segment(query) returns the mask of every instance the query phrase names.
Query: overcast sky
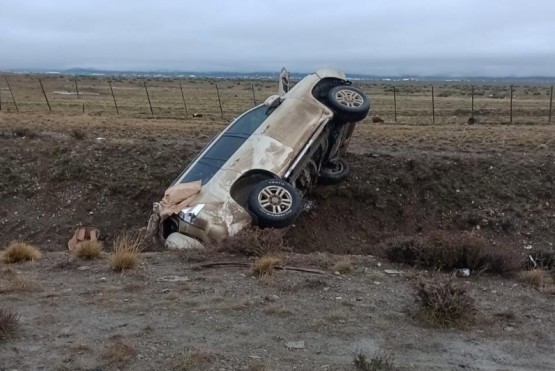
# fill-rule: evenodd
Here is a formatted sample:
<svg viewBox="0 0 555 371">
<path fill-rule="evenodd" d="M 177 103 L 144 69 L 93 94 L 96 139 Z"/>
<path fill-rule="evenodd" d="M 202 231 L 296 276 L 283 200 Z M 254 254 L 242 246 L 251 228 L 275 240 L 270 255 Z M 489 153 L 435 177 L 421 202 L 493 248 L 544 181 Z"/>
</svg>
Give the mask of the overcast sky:
<svg viewBox="0 0 555 371">
<path fill-rule="evenodd" d="M 0 69 L 31 68 L 63 69 L 77 67 L 89 67 L 101 69 L 132 70 L 228 71 L 238 72 L 277 71 L 283 66 L 294 72 L 310 72 L 320 67 L 337 67 L 349 73 L 362 73 L 382 75 L 417 74 L 424 75 L 555 76 L 555 0 L 299 0 L 295 1 L 263 0 L 156 0 L 0 0 Z"/>
</svg>

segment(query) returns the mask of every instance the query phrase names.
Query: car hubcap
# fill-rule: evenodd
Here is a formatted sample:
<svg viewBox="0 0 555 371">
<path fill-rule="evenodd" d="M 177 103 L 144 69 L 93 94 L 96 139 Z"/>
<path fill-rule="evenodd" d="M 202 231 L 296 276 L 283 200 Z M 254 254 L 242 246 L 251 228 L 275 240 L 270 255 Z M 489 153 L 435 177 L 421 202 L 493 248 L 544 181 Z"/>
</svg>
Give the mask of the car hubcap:
<svg viewBox="0 0 555 371">
<path fill-rule="evenodd" d="M 292 196 L 290 192 L 284 188 L 279 186 L 267 186 L 261 190 L 258 196 L 258 199 L 260 206 L 269 212 L 274 214 L 278 214 L 283 213 L 291 209 L 292 205 Z"/>
<path fill-rule="evenodd" d="M 347 107 L 359 107 L 363 104 L 364 100 L 361 94 L 355 91 L 344 89 L 336 92 L 335 97 L 338 102 L 343 105 Z"/>
</svg>

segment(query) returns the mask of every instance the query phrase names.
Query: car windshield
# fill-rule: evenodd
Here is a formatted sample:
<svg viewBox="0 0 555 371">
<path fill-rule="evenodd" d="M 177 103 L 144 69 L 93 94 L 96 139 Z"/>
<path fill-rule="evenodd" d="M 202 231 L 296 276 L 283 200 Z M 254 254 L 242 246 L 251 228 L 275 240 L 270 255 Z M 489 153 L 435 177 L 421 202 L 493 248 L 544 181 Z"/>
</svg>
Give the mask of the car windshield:
<svg viewBox="0 0 555 371">
<path fill-rule="evenodd" d="M 184 183 L 200 180 L 204 186 L 214 175 L 241 146 L 264 121 L 268 117 L 267 112 L 267 106 L 261 105 L 246 113 L 229 126 L 223 134 L 206 150 L 202 152 L 197 162 L 192 166 L 185 170 L 185 175 L 179 182 Z"/>
</svg>

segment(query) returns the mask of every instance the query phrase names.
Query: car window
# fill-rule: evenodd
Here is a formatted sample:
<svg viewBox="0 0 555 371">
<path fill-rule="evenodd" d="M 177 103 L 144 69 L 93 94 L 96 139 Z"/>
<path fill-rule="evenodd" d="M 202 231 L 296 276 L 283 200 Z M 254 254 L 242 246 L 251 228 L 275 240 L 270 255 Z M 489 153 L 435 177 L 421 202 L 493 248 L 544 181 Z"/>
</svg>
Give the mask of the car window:
<svg viewBox="0 0 555 371">
<path fill-rule="evenodd" d="M 220 138 L 219 137 L 202 156 L 195 165 L 187 169 L 185 177 L 181 179 L 181 183 L 185 183 L 200 180 L 204 186 L 214 175 L 239 148 L 265 120 L 268 116 L 266 106 L 262 105 L 246 113 L 230 126 Z"/>
</svg>

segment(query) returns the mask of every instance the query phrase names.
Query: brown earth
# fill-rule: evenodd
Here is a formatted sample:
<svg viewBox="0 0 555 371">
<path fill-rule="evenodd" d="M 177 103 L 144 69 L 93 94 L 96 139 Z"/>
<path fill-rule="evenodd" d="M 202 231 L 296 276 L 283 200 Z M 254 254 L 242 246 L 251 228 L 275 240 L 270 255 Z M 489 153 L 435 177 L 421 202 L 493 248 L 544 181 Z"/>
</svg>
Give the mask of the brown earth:
<svg viewBox="0 0 555 371">
<path fill-rule="evenodd" d="M 269 284 L 259 283 L 243 268 L 220 268 L 216 271 L 192 270 L 165 252 L 144 254 L 144 263 L 137 272 L 120 275 L 109 272 L 105 261 L 90 263 L 85 271 L 75 269 L 82 264 L 69 261 L 66 244 L 78 224 L 93 224 L 103 232 L 107 245 L 122 228 L 145 226 L 152 204 L 199 150 L 226 123 L 210 120 L 142 119 L 31 114 L 0 114 L 0 246 L 17 239 L 35 244 L 48 253 L 43 261 L 15 268 L 41 283 L 37 292 L 0 294 L 3 303 L 22 313 L 23 336 L 0 349 L 0 369 L 54 369 L 68 363 L 70 369 L 106 367 L 101 351 L 111 343 L 123 342 L 134 348 L 130 369 L 170 368 L 180 354 L 195 349 L 211 353 L 208 369 L 246 369 L 259 361 L 275 369 L 349 369 L 355 350 L 372 352 L 381 347 L 396 353 L 396 363 L 408 369 L 554 369 L 551 350 L 555 344 L 553 333 L 553 298 L 508 279 L 482 276 L 462 282 L 479 301 L 481 323 L 468 330 L 432 330 L 421 326 L 411 315 L 414 304 L 412 286 L 417 272 L 391 277 L 382 272 L 381 245 L 399 235 L 425 235 L 436 230 L 475 231 L 500 248 L 522 251 L 529 245 L 534 249 L 553 250 L 555 223 L 555 173 L 554 128 L 545 126 L 405 127 L 389 125 L 359 127 L 348 158 L 352 171 L 350 179 L 342 185 L 318 188 L 309 195 L 312 206 L 287 233 L 287 244 L 297 253 L 325 252 L 379 256 L 355 258 L 357 269 L 353 276 L 313 276 L 280 272 Z M 311 260 L 325 259 L 320 255 L 291 255 L 289 259 L 302 265 L 322 265 Z M 159 283 L 156 279 L 170 275 L 189 276 L 187 284 Z M 286 350 L 283 343 L 292 340 L 305 340 L 306 348 L 299 351 Z M 513 311 L 517 318 L 506 323 L 495 314 L 506 311 Z M 462 140 L 452 141 L 449 132 Z"/>
</svg>

